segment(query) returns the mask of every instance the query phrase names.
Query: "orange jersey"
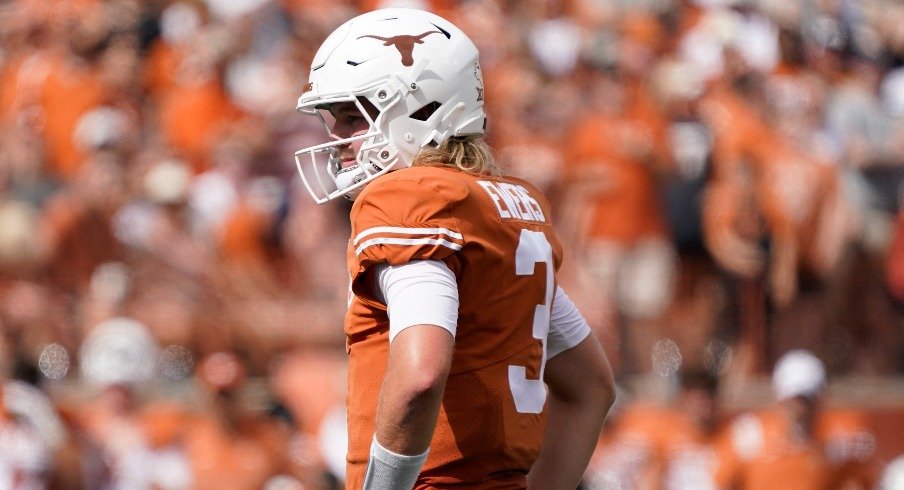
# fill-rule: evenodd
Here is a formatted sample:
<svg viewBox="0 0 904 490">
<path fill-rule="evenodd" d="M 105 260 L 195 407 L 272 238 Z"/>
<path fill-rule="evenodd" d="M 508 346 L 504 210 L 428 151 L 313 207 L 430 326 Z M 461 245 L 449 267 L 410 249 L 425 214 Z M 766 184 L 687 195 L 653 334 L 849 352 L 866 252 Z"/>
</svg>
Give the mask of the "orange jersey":
<svg viewBox="0 0 904 490">
<path fill-rule="evenodd" d="M 456 276 L 459 292 L 459 313 L 454 355 L 429 453 L 415 488 L 433 488 L 456 484 L 472 488 L 525 488 L 525 476 L 539 453 L 545 421 L 544 411 L 545 389 L 542 380 L 550 308 L 556 285 L 555 274 L 562 260 L 562 248 L 551 228 L 549 204 L 536 188 L 521 179 L 468 174 L 452 169 L 432 167 L 413 167 L 393 172 L 368 185 L 357 199 L 351 211 L 352 233 L 348 253 L 353 292 L 345 326 L 350 357 L 348 407 L 349 417 L 348 488 L 361 488 L 374 430 L 377 399 L 386 368 L 389 344 L 387 307 L 373 297 L 371 266 L 383 262 L 395 265 L 422 259 L 443 260 Z"/>
</svg>

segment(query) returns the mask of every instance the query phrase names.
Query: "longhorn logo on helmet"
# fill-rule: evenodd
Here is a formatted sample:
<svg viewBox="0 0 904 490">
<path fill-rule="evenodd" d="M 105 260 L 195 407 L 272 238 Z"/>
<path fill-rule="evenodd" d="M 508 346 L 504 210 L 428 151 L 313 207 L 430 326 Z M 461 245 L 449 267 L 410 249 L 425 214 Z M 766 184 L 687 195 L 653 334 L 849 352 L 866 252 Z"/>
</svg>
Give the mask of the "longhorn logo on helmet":
<svg viewBox="0 0 904 490">
<path fill-rule="evenodd" d="M 393 46 L 398 50 L 402 57 L 401 61 L 404 66 L 409 67 L 413 65 L 413 51 L 415 44 L 423 44 L 423 39 L 432 34 L 439 34 L 446 35 L 442 32 L 438 30 L 436 31 L 430 31 L 417 35 L 400 35 L 387 38 L 374 35 L 366 35 L 358 37 L 357 39 L 368 38 L 372 38 L 384 42 L 383 46 Z"/>
</svg>

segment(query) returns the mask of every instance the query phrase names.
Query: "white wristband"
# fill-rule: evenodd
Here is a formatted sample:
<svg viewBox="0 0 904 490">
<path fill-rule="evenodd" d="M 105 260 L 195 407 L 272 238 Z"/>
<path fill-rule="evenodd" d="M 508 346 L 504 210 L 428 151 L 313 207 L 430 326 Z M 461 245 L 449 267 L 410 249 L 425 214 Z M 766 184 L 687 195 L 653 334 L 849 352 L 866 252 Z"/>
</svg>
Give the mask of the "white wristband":
<svg viewBox="0 0 904 490">
<path fill-rule="evenodd" d="M 404 455 L 395 453 L 381 446 L 374 435 L 371 446 L 370 457 L 363 485 L 363 490 L 389 490 L 408 489 L 412 488 L 428 455 L 429 449 L 420 455 Z"/>
</svg>

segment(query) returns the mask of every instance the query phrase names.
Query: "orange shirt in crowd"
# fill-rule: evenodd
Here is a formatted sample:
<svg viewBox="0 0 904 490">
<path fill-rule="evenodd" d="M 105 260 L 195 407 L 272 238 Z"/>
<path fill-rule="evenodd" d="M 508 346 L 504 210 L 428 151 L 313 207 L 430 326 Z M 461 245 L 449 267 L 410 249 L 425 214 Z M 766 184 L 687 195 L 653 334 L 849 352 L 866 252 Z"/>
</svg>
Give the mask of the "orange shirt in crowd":
<svg viewBox="0 0 904 490">
<path fill-rule="evenodd" d="M 8 61 L 0 69 L 0 120 L 9 121 L 21 110 L 40 105 L 42 85 L 52 65 L 60 61 L 46 51 L 23 54 Z"/>
<path fill-rule="evenodd" d="M 189 46 L 171 45 L 160 39 L 151 47 L 143 76 L 145 88 L 159 106 L 159 120 L 162 134 L 171 145 L 190 161 L 196 172 L 201 172 L 210 167 L 208 150 L 229 124 L 240 119 L 243 113 L 233 102 L 223 86 L 214 66 L 208 66 L 212 61 L 201 60 L 188 51 Z"/>
<path fill-rule="evenodd" d="M 577 123 L 570 144 L 570 166 L 566 169 L 568 181 L 574 183 L 593 183 L 598 186 L 587 205 L 591 214 L 584 235 L 591 240 L 611 240 L 629 247 L 646 238 L 664 236 L 666 229 L 654 169 L 631 153 L 637 149 L 634 144 L 643 140 L 646 128 L 634 121 L 603 115 L 592 115 Z"/>
<path fill-rule="evenodd" d="M 589 465 L 584 478 L 591 488 L 636 488 L 640 489 L 653 487 L 656 474 L 656 433 L 662 427 L 657 424 L 665 408 L 645 403 L 633 403 L 610 415 Z"/>
<path fill-rule="evenodd" d="M 716 481 L 722 487 L 736 485 L 747 490 L 773 490 L 779 488 L 792 488 L 800 490 L 819 490 L 827 488 L 832 472 L 829 462 L 824 455 L 817 440 L 799 433 L 783 410 L 776 407 L 757 412 L 742 415 L 735 419 L 721 436 L 717 444 L 719 465 L 716 474 Z"/>
<path fill-rule="evenodd" d="M 626 116 L 639 134 L 637 143 L 641 148 L 640 154 L 642 159 L 648 162 L 657 170 L 665 170 L 671 163 L 668 134 L 669 124 L 658 102 L 653 96 L 646 80 L 639 78 L 627 78 L 623 83 L 627 103 L 625 110 Z"/>
<path fill-rule="evenodd" d="M 193 489 L 198 490 L 232 488 L 262 488 L 269 478 L 282 472 L 287 445 L 287 434 L 279 430 L 270 421 L 253 414 L 245 414 L 229 420 L 215 409 L 202 412 L 194 412 L 187 407 L 169 402 L 154 402 L 143 408 L 135 426 L 140 430 L 149 451 L 155 451 L 168 446 L 181 448 L 187 460 Z"/>
<path fill-rule="evenodd" d="M 266 481 L 272 476 L 279 473 L 281 458 L 275 451 L 284 451 L 286 446 L 279 446 L 279 437 L 264 424 L 247 424 L 239 430 L 225 427 L 211 417 L 198 415 L 192 418 L 183 430 L 184 444 L 194 480 L 193 488 L 200 490 L 214 490 L 228 488 L 263 488 Z"/>
<path fill-rule="evenodd" d="M 241 112 L 232 102 L 219 80 L 214 78 L 199 80 L 195 83 L 183 83 L 169 91 L 167 95 L 161 103 L 160 118 L 162 133 L 169 143 L 190 161 L 197 173 L 207 169 L 210 164 L 208 152 L 217 137 L 221 136 L 229 123 L 237 121 L 241 116 Z"/>
<path fill-rule="evenodd" d="M 886 268 L 886 281 L 890 293 L 897 301 L 904 302 L 904 213 L 899 213 L 895 221 L 893 236 L 890 248 L 888 254 L 888 262 Z"/>
<path fill-rule="evenodd" d="M 97 69 L 81 62 L 71 60 L 62 62 L 51 67 L 44 83 L 41 98 L 44 117 L 44 134 L 47 147 L 48 166 L 53 174 L 67 180 L 75 176 L 81 168 L 84 157 L 83 150 L 77 147 L 73 137 L 76 126 L 80 118 L 90 110 L 104 103 L 106 91 L 100 79 Z"/>
<path fill-rule="evenodd" d="M 743 164 L 753 164 L 762 157 L 757 151 L 773 144 L 774 134 L 770 133 L 767 126 L 748 104 L 729 87 L 722 83 L 715 83 L 707 92 L 700 101 L 701 115 L 713 134 L 713 154 L 714 178 L 719 179 L 726 173 L 730 174 L 731 168 Z"/>
<path fill-rule="evenodd" d="M 823 412 L 817 419 L 815 429 L 815 436 L 820 443 L 832 469 L 831 484 L 832 488 L 856 488 L 867 489 L 874 488 L 878 482 L 880 467 L 876 457 L 877 443 L 876 437 L 866 421 L 862 412 L 850 409 L 831 409 Z"/>
<path fill-rule="evenodd" d="M 151 47 L 148 52 L 143 75 L 143 81 L 145 89 L 151 97 L 155 99 L 158 103 L 162 102 L 169 92 L 177 86 L 177 72 L 186 55 L 185 49 L 181 49 L 159 39 Z"/>
<path fill-rule="evenodd" d="M 245 202 L 240 202 L 232 211 L 224 223 L 220 239 L 220 250 L 226 260 L 239 264 L 258 263 L 265 263 L 267 259 L 267 254 L 264 241 L 272 220 L 265 214 L 255 209 Z"/>
<path fill-rule="evenodd" d="M 623 413 L 619 415 L 609 436 L 602 438 L 589 467 L 586 479 L 593 487 L 604 482 L 615 488 L 712 488 L 718 453 L 712 449 L 710 437 L 679 411 L 666 407 L 645 403 L 633 403 L 625 408 Z"/>
</svg>

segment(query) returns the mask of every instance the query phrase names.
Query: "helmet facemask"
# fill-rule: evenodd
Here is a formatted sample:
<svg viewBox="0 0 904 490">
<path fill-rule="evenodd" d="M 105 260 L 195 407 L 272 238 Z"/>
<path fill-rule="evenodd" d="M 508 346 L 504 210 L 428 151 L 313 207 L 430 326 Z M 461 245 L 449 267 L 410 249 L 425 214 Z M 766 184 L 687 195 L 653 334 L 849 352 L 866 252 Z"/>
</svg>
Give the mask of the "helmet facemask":
<svg viewBox="0 0 904 490">
<path fill-rule="evenodd" d="M 393 169 L 398 161 L 398 150 L 392 145 L 382 129 L 386 112 L 392 109 L 400 100 L 399 95 L 388 101 L 380 108 L 370 102 L 379 90 L 373 89 L 352 93 L 327 96 L 314 101 L 299 102 L 298 111 L 304 114 L 316 117 L 322 126 L 329 141 L 321 144 L 305 148 L 295 153 L 296 165 L 306 187 L 318 203 L 324 203 L 341 195 L 353 200 L 367 182 Z M 335 119 L 329 108 L 338 103 L 352 103 L 368 124 L 368 130 L 362 134 L 339 138 L 333 132 Z M 356 162 L 343 168 L 342 150 L 358 141 L 363 141 L 354 158 Z M 376 116 L 367 110 L 367 106 L 376 107 Z"/>
</svg>

